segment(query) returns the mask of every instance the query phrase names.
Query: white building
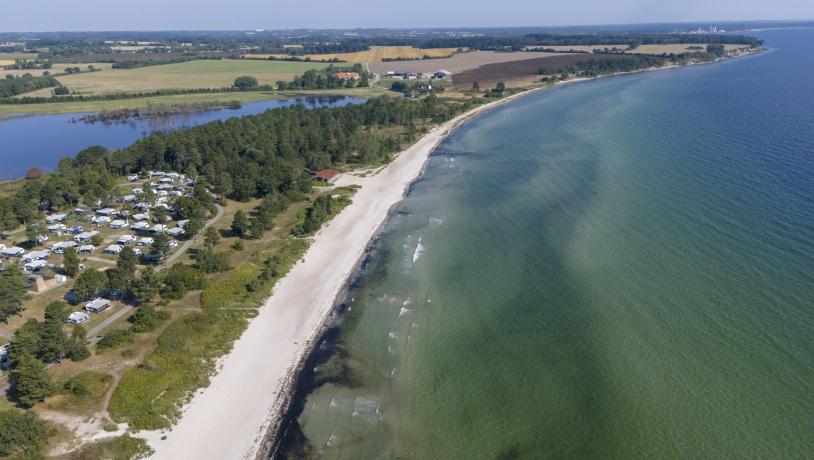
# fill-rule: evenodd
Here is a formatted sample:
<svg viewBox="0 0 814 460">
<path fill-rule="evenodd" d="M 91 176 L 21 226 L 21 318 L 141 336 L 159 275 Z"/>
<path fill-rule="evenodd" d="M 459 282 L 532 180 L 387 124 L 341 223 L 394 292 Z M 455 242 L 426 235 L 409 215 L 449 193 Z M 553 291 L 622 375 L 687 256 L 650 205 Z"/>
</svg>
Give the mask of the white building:
<svg viewBox="0 0 814 460">
<path fill-rule="evenodd" d="M 65 220 L 68 214 L 62 213 L 58 214 L 55 214 L 47 216 L 46 217 L 46 223 L 50 224 L 58 222 L 61 222 Z"/>
<path fill-rule="evenodd" d="M 29 262 L 37 260 L 43 260 L 48 258 L 51 254 L 51 250 L 40 250 L 38 251 L 33 251 L 27 254 L 22 257 L 25 262 Z"/>
<path fill-rule="evenodd" d="M 96 249 L 96 247 L 92 245 L 83 245 L 78 248 L 77 253 L 80 254 L 88 254 L 93 253 Z"/>
<path fill-rule="evenodd" d="M 116 219 L 118 220 L 114 220 L 109 223 L 109 227 L 112 229 L 120 229 L 125 227 L 129 224 L 126 220 Z"/>
<path fill-rule="evenodd" d="M 130 229 L 134 231 L 147 231 L 150 229 L 150 225 L 148 222 L 144 221 L 139 221 L 132 225 L 131 225 Z"/>
<path fill-rule="evenodd" d="M 87 313 L 81 312 L 72 312 L 68 317 L 68 322 L 72 324 L 82 324 L 88 321 L 90 318 Z"/>
<path fill-rule="evenodd" d="M 96 215 L 97 214 L 101 216 L 112 216 L 116 214 L 117 212 L 115 209 L 111 208 L 104 208 L 96 211 Z"/>
<path fill-rule="evenodd" d="M 152 233 L 159 233 L 166 232 L 167 228 L 166 225 L 161 224 L 157 224 L 152 227 L 148 230 Z"/>
<path fill-rule="evenodd" d="M 58 254 L 63 254 L 66 248 L 73 248 L 77 246 L 77 242 L 68 240 L 70 241 L 63 241 L 55 243 L 50 247 L 54 252 Z"/>
<path fill-rule="evenodd" d="M 13 247 L 5 247 L 0 250 L 0 255 L 7 258 L 12 257 L 19 257 L 23 255 L 25 251 L 22 247 L 11 246 Z"/>
<path fill-rule="evenodd" d="M 113 244 L 104 249 L 104 253 L 109 254 L 119 254 L 123 250 L 122 246 L 117 244 Z"/>
<path fill-rule="evenodd" d="M 140 213 L 134 215 L 133 218 L 136 221 L 140 221 L 149 220 L 149 214 L 147 213 Z"/>
<path fill-rule="evenodd" d="M 175 238 L 179 238 L 181 236 L 185 233 L 184 229 L 180 227 L 176 227 L 167 231 L 167 234 Z"/>
<path fill-rule="evenodd" d="M 111 303 L 108 299 L 97 298 L 89 302 L 85 306 L 85 310 L 89 313 L 99 313 L 105 310 L 110 307 Z"/>
<path fill-rule="evenodd" d="M 136 237 L 132 235 L 121 235 L 117 240 L 115 244 L 125 246 L 123 245 L 128 245 L 136 241 Z"/>
<path fill-rule="evenodd" d="M 48 266 L 48 262 L 44 260 L 35 260 L 27 262 L 24 266 L 24 270 L 31 272 L 37 271 Z"/>
<path fill-rule="evenodd" d="M 143 237 L 137 242 L 138 246 L 150 246 L 154 243 L 154 239 L 150 237 Z"/>
<path fill-rule="evenodd" d="M 57 224 L 52 224 L 47 226 L 46 228 L 49 232 L 54 233 L 65 231 L 68 227 L 64 224 L 60 223 L 55 223 Z"/>
<path fill-rule="evenodd" d="M 87 232 L 84 232 L 79 234 L 74 237 L 74 241 L 78 242 L 76 243 L 81 243 L 89 241 L 96 236 L 100 235 L 101 234 L 97 231 L 91 231 Z"/>
</svg>

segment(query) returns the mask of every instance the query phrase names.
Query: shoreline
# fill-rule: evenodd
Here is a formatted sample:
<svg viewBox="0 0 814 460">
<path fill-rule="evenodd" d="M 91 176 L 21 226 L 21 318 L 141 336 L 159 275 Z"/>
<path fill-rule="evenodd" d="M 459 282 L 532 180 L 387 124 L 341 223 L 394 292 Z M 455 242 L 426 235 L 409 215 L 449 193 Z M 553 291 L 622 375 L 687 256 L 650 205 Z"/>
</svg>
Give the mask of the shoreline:
<svg viewBox="0 0 814 460">
<path fill-rule="evenodd" d="M 405 197 L 414 182 L 421 178 L 429 158 L 440 144 L 467 122 L 502 105 L 539 92 L 569 84 L 625 74 L 638 73 L 684 66 L 667 66 L 589 78 L 579 78 L 536 87 L 481 105 L 434 128 L 414 144 L 403 151 L 390 163 L 369 178 L 345 174 L 336 182 L 339 186 L 357 184 L 362 186 L 354 198 L 354 202 L 318 232 L 305 255 L 275 287 L 272 294 L 229 353 L 219 360 L 217 373 L 213 376 L 209 386 L 196 393 L 185 407 L 178 423 L 168 431 L 139 432 L 137 436 L 146 439 L 155 450 L 152 458 L 266 458 L 279 439 L 281 425 L 287 415 L 303 366 L 328 329 L 342 295 L 389 217 L 393 207 Z"/>
</svg>

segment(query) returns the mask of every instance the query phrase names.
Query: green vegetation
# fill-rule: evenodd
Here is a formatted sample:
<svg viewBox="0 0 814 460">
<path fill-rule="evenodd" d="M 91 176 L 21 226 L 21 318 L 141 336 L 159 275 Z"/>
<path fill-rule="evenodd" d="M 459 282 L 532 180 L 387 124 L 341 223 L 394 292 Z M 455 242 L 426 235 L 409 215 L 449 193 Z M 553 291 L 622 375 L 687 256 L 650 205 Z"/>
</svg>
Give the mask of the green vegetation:
<svg viewBox="0 0 814 460">
<path fill-rule="evenodd" d="M 72 452 L 66 456 L 66 460 L 94 460 L 98 459 L 113 460 L 130 460 L 138 458 L 144 458 L 150 455 L 153 451 L 143 439 L 135 438 L 126 434 L 122 436 L 110 439 L 106 439 L 85 445 L 76 451 Z"/>
<path fill-rule="evenodd" d="M 116 389 L 108 409 L 117 420 L 126 421 L 135 429 L 151 429 L 168 427 L 177 419 L 181 407 L 195 390 L 207 384 L 216 359 L 227 352 L 246 327 L 246 318 L 252 316 L 270 292 L 274 282 L 285 274 L 288 270 L 304 253 L 308 245 L 306 240 L 290 240 L 270 259 L 274 267 L 273 271 L 250 264 L 244 264 L 209 284 L 201 296 L 203 311 L 185 316 L 171 323 L 159 337 L 157 349 L 137 368 L 127 372 Z M 261 276 L 264 280 L 260 285 L 261 289 L 250 291 L 248 285 Z"/>
<path fill-rule="evenodd" d="M 135 339 L 134 333 L 129 329 L 117 329 L 109 332 L 97 343 L 97 352 L 102 352 L 120 347 L 127 344 L 132 343 Z"/>
<path fill-rule="evenodd" d="M 35 77 L 29 75 L 20 77 L 15 77 L 12 75 L 7 75 L 5 79 L 0 80 L 0 98 L 9 98 L 21 94 L 39 89 L 57 86 L 59 85 L 59 81 L 51 76 Z"/>
<path fill-rule="evenodd" d="M 355 64 L 349 68 L 339 68 L 332 64 L 323 70 L 308 70 L 303 75 L 295 77 L 293 81 L 288 82 L 282 81 L 277 81 L 277 89 L 281 91 L 290 90 L 338 89 L 342 88 L 365 87 L 369 85 L 368 81 L 369 77 L 362 64 Z M 337 74 L 340 72 L 354 72 L 359 74 L 361 78 L 357 81 L 352 79 L 341 79 Z"/>
<path fill-rule="evenodd" d="M 22 412 L 17 410 L 9 409 L 0 411 L 0 457 L 9 457 L 15 455 L 20 459 L 32 459 L 41 458 L 40 452 L 47 442 L 49 437 L 55 434 L 55 430 L 46 422 L 42 420 L 33 412 Z"/>
<path fill-rule="evenodd" d="M 26 280 L 18 263 L 8 263 L 0 274 L 0 321 L 7 322 L 10 316 L 20 314 L 23 310 L 23 304 L 28 297 Z"/>
<path fill-rule="evenodd" d="M 28 408 L 33 407 L 36 403 L 44 401 L 47 397 L 53 395 L 56 390 L 55 386 L 43 363 L 39 360 L 28 354 L 24 354 L 17 359 L 14 367 L 11 372 L 11 394 L 13 399 L 16 400 L 21 407 Z"/>
<path fill-rule="evenodd" d="M 49 410 L 58 410 L 81 415 L 90 413 L 102 403 L 106 394 L 115 380 L 112 375 L 89 371 L 83 371 L 71 377 L 63 384 L 61 389 L 58 394 L 48 401 L 47 406 Z"/>
<path fill-rule="evenodd" d="M 241 90 L 250 90 L 255 88 L 258 86 L 258 82 L 256 78 L 249 76 L 242 76 L 235 79 L 233 86 Z"/>
</svg>

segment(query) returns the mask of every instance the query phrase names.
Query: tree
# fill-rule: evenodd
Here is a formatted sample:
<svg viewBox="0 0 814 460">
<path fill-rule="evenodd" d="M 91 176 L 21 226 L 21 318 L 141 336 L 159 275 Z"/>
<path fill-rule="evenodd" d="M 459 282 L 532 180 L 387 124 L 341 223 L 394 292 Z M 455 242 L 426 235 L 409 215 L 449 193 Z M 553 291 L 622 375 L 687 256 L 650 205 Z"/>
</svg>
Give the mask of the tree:
<svg viewBox="0 0 814 460">
<path fill-rule="evenodd" d="M 141 273 L 140 278 L 134 282 L 132 293 L 136 298 L 139 303 L 151 302 L 159 292 L 160 286 L 160 280 L 158 275 L 151 266 L 147 266 Z"/>
<path fill-rule="evenodd" d="M 495 88 L 495 92 L 499 93 L 503 93 L 505 91 L 506 87 L 504 82 L 498 82 Z"/>
<path fill-rule="evenodd" d="M 32 222 L 27 226 L 26 231 L 26 235 L 29 241 L 35 246 L 40 246 L 41 242 L 38 237 L 45 233 L 44 229 L 41 223 L 37 222 Z"/>
<path fill-rule="evenodd" d="M 234 83 L 234 87 L 235 87 L 241 90 L 247 90 L 258 86 L 258 81 L 256 78 L 249 76 L 240 76 L 235 79 Z"/>
<path fill-rule="evenodd" d="M 138 257 L 133 250 L 129 247 L 124 247 L 118 256 L 117 261 L 117 268 L 129 276 L 129 280 L 132 280 L 132 278 L 135 274 L 137 266 L 138 261 Z"/>
<path fill-rule="evenodd" d="M 66 275 L 70 277 L 75 277 L 79 270 L 79 265 L 80 265 L 78 256 L 74 248 L 65 248 L 63 256 L 64 260 L 63 263 L 63 267 Z"/>
<path fill-rule="evenodd" d="M 53 395 L 56 389 L 44 365 L 41 361 L 30 355 L 22 355 L 17 364 L 11 372 L 11 389 L 14 397 L 22 407 L 28 408 L 33 407 L 36 403 L 44 401 L 47 397 Z"/>
<path fill-rule="evenodd" d="M 70 338 L 67 343 L 65 349 L 65 356 L 74 361 L 81 361 L 89 357 L 90 353 L 87 347 L 87 335 L 83 325 L 75 325 Z"/>
<path fill-rule="evenodd" d="M 133 324 L 132 331 L 138 333 L 147 332 L 153 330 L 163 322 L 169 319 L 171 315 L 166 311 L 162 310 L 158 310 L 153 306 L 149 304 L 146 304 L 139 307 L 133 315 L 128 320 Z"/>
<path fill-rule="evenodd" d="M 54 88 L 53 93 L 58 96 L 61 95 L 66 95 L 70 93 L 70 91 L 66 86 L 62 85 L 61 85 Z M 71 69 L 67 69 L 65 70 L 69 70 Z"/>
<path fill-rule="evenodd" d="M 201 219 L 195 218 L 191 218 L 184 228 L 184 235 L 183 235 L 185 239 L 191 239 L 195 237 L 201 229 L 203 227 L 203 223 Z"/>
<path fill-rule="evenodd" d="M 92 298 L 100 291 L 106 287 L 108 283 L 108 279 L 105 273 L 93 269 L 89 269 L 82 272 L 76 279 L 74 286 L 74 291 L 76 295 L 80 300 L 84 300 Z"/>
<path fill-rule="evenodd" d="M 40 351 L 40 324 L 37 320 L 32 318 L 18 328 L 11 340 L 8 360 L 12 367 L 16 366 L 22 356 L 28 355 L 33 356 L 37 356 Z"/>
<path fill-rule="evenodd" d="M 478 82 L 476 81 L 474 81 L 472 85 L 472 90 L 474 91 L 478 91 L 480 90 L 480 86 Z"/>
<path fill-rule="evenodd" d="M 169 250 L 169 244 L 170 238 L 166 233 L 160 232 L 153 237 L 154 240 L 152 246 L 151 246 L 153 253 L 159 255 L 163 259 L 166 255 Z"/>
<path fill-rule="evenodd" d="M 215 228 L 210 226 L 206 230 L 204 236 L 204 243 L 207 248 L 211 249 L 215 247 L 220 241 L 220 236 L 218 232 Z"/>
<path fill-rule="evenodd" d="M 235 214 L 231 225 L 231 229 L 233 233 L 241 238 L 245 236 L 250 227 L 250 223 L 248 218 L 246 214 L 242 210 L 238 210 Z"/>
<path fill-rule="evenodd" d="M 41 458 L 39 452 L 46 444 L 48 440 L 56 431 L 45 421 L 41 419 L 32 411 L 21 411 L 13 409 L 0 411 L 0 457 L 10 457 L 17 454 L 14 458 L 23 459 L 30 459 Z"/>
<path fill-rule="evenodd" d="M 221 251 L 217 251 L 210 247 L 205 247 L 198 252 L 196 256 L 196 266 L 205 273 L 213 273 L 225 271 L 229 269 L 228 253 Z"/>
<path fill-rule="evenodd" d="M 11 263 L 6 266 L 4 270 L 0 273 L 0 321 L 7 322 L 10 315 L 20 314 L 23 310 L 23 304 L 28 297 L 27 290 L 26 281 L 18 263 Z"/>
</svg>

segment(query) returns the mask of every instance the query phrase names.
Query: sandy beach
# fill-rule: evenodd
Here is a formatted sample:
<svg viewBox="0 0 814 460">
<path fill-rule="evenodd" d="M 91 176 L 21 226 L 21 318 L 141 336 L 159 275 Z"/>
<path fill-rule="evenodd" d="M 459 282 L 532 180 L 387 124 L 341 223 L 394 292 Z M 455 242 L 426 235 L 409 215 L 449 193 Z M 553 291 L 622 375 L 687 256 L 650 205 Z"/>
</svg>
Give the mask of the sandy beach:
<svg viewBox="0 0 814 460">
<path fill-rule="evenodd" d="M 221 360 L 219 370 L 208 387 L 196 394 L 186 407 L 180 422 L 169 431 L 142 432 L 137 435 L 146 439 L 155 450 L 152 458 L 167 459 L 193 458 L 199 459 L 250 458 L 257 456 L 266 434 L 277 425 L 285 407 L 299 367 L 332 311 L 335 300 L 364 254 L 369 242 L 386 218 L 391 207 L 401 200 L 409 184 L 419 176 L 426 161 L 436 147 L 458 126 L 475 116 L 508 101 L 532 92 L 527 91 L 476 108 L 433 129 L 416 143 L 398 155 L 396 159 L 373 175 L 363 177 L 347 174 L 338 178 L 337 185 L 361 185 L 350 205 L 320 231 L 304 257 L 276 286 L 273 293 L 228 355 Z"/>
</svg>

